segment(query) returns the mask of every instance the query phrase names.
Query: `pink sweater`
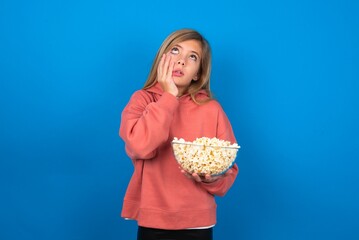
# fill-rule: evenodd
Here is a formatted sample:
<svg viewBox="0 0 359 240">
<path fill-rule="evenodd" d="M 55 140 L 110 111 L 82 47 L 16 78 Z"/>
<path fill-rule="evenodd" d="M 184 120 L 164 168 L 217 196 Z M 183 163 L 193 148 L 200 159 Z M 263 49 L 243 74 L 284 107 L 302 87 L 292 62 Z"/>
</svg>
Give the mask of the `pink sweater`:
<svg viewBox="0 0 359 240">
<path fill-rule="evenodd" d="M 188 94 L 178 98 L 163 91 L 158 83 L 152 88 L 135 92 L 122 113 L 121 124 L 119 134 L 124 141 L 127 154 L 131 158 L 134 165 L 134 171 L 125 195 L 121 216 L 125 218 L 136 219 L 140 226 L 165 229 L 182 229 L 209 226 L 216 224 L 216 205 L 214 195 L 223 196 L 233 184 L 238 171 L 237 164 L 233 165 L 231 174 L 212 183 L 198 183 L 188 178 L 182 174 L 172 152 L 171 142 L 174 137 L 183 138 L 187 141 L 192 141 L 199 137 L 213 137 L 236 142 L 230 123 L 219 103 L 213 100 L 202 105 L 195 104 Z M 209 98 L 205 92 L 201 91 L 198 96 L 202 98 Z"/>
</svg>

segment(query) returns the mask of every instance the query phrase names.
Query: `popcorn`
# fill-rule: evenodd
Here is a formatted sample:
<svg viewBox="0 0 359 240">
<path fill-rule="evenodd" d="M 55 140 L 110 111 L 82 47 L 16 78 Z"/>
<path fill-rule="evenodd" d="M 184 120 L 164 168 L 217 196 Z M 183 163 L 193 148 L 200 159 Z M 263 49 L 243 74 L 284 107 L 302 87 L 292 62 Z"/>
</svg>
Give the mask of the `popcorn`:
<svg viewBox="0 0 359 240">
<path fill-rule="evenodd" d="M 232 165 L 236 157 L 237 152 L 240 147 L 237 143 L 232 144 L 228 141 L 223 140 L 216 138 L 210 138 L 206 137 L 198 138 L 192 142 L 188 142 L 181 138 L 179 139 L 175 137 L 172 142 L 173 151 L 176 159 L 183 169 L 190 173 L 197 173 L 200 175 L 210 174 L 211 175 L 218 175 L 222 174 L 229 169 Z"/>
</svg>

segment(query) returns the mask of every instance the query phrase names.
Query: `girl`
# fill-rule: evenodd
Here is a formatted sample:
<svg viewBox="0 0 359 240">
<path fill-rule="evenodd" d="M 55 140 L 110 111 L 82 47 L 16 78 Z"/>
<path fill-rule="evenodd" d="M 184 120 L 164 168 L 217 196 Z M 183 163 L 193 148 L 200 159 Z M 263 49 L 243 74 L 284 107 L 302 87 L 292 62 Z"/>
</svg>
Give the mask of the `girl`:
<svg viewBox="0 0 359 240">
<path fill-rule="evenodd" d="M 199 32 L 189 29 L 183 29 L 174 32 L 167 37 L 159 49 L 147 80 L 142 90 L 136 91 L 123 111 L 119 133 L 125 144 L 125 148 L 134 165 L 134 171 L 125 195 L 121 217 L 137 220 L 138 226 L 137 240 L 170 239 L 212 240 L 212 229 L 216 222 L 216 210 L 215 195 L 222 196 L 228 191 L 237 176 L 238 168 L 236 164 L 223 175 L 213 177 L 209 175 L 202 177 L 195 173 L 191 175 L 180 169 L 174 157 L 171 142 L 174 137 L 192 141 L 199 137 L 215 137 L 232 142 L 236 142 L 230 123 L 219 103 L 213 99 L 210 90 L 211 50 L 208 42 Z"/>
</svg>

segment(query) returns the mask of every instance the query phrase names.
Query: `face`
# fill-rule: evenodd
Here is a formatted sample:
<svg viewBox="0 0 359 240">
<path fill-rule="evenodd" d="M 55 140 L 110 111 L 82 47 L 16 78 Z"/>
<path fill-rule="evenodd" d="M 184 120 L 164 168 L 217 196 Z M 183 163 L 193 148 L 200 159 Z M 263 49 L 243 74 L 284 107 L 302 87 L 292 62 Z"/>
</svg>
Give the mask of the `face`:
<svg viewBox="0 0 359 240">
<path fill-rule="evenodd" d="M 196 40 L 188 40 L 176 44 L 170 48 L 169 54 L 171 55 L 171 62 L 174 63 L 174 68 L 172 74 L 172 76 L 181 96 L 185 92 L 192 81 L 195 81 L 199 79 L 198 73 L 201 64 L 202 50 L 201 43 Z"/>
</svg>

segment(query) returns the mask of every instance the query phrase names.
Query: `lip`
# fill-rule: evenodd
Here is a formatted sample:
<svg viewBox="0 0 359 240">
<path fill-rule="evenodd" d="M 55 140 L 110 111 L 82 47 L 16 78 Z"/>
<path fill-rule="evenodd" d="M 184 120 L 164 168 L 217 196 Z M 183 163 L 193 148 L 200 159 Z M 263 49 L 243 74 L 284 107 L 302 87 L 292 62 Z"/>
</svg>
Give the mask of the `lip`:
<svg viewBox="0 0 359 240">
<path fill-rule="evenodd" d="M 178 69 L 177 70 L 173 70 L 172 72 L 172 76 L 177 77 L 181 77 L 185 74 L 181 71 L 183 70 Z"/>
</svg>

